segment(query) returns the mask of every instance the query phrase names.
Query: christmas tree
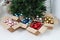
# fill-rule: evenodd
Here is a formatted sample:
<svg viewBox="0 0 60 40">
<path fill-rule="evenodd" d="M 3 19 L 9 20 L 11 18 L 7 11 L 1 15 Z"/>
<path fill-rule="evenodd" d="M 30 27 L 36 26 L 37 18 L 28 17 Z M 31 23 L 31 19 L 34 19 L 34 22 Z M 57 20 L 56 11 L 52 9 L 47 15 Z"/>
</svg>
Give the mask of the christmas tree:
<svg viewBox="0 0 60 40">
<path fill-rule="evenodd" d="M 12 0 L 11 3 L 10 8 L 11 14 L 15 15 L 16 13 L 19 17 L 20 14 L 22 14 L 26 17 L 28 17 L 33 18 L 31 17 L 36 18 L 36 16 L 42 17 L 43 16 L 43 12 L 47 11 L 46 10 L 46 6 L 44 4 L 46 0 Z"/>
</svg>

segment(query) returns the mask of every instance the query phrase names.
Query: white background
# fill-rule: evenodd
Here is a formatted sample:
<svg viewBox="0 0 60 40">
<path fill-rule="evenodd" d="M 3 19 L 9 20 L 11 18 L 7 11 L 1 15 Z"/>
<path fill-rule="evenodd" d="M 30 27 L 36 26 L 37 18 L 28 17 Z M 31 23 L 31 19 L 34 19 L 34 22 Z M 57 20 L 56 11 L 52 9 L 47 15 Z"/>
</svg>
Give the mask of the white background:
<svg viewBox="0 0 60 40">
<path fill-rule="evenodd" d="M 58 16 L 56 17 L 60 19 L 60 0 L 55 0 L 55 4 L 54 9 L 55 7 L 54 11 L 55 9 L 55 15 Z"/>
<path fill-rule="evenodd" d="M 47 31 L 43 34 L 37 35 L 39 36 L 36 36 L 30 33 L 26 30 L 22 29 L 20 29 L 12 33 L 7 30 L 3 28 L 4 27 L 0 25 L 0 40 L 60 40 L 60 29 L 59 25 L 55 25 L 53 30 L 49 31 Z M 60 0 L 53 0 L 55 1 L 54 4 L 53 9 L 54 7 L 53 11 L 53 13 L 59 20 L 60 18 Z M 0 17 L 2 17 L 3 16 L 7 14 L 4 8 L 0 6 Z M 2 13 L 2 11 L 3 11 L 3 12 Z M 3 15 L 3 14 L 4 14 L 4 15 Z"/>
</svg>

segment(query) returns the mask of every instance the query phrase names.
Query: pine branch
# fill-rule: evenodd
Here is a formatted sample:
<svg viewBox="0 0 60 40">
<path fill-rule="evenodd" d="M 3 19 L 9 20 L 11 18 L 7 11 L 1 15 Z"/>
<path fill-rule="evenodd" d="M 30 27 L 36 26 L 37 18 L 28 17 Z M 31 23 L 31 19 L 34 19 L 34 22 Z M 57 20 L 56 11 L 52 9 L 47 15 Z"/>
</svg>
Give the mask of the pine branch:
<svg viewBox="0 0 60 40">
<path fill-rule="evenodd" d="M 12 0 L 11 3 L 12 3 L 10 7 L 11 14 L 15 14 L 15 13 L 19 14 L 17 13 L 21 14 L 21 12 L 24 16 L 28 17 L 32 17 L 30 16 L 35 17 L 36 17 L 37 14 L 40 18 L 41 17 L 43 16 L 43 12 L 47 11 L 46 10 L 46 5 L 45 7 L 44 2 L 47 0 Z"/>
</svg>

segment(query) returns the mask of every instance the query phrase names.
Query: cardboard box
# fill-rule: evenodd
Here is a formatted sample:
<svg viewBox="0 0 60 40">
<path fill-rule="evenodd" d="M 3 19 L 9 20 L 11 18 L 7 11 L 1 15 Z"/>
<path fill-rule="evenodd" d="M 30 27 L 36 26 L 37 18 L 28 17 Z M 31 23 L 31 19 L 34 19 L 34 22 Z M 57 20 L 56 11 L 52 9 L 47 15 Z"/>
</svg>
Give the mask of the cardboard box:
<svg viewBox="0 0 60 40">
<path fill-rule="evenodd" d="M 28 25 L 20 22 L 19 24 L 21 28 L 25 28 L 23 29 L 27 28 Z"/>
<path fill-rule="evenodd" d="M 19 28 L 20 28 L 20 26 L 19 22 L 15 21 L 18 20 L 18 17 L 13 16 L 11 17 L 6 16 L 2 18 L 1 19 L 1 23 L 0 24 L 4 26 L 3 27 L 11 32 L 13 32 Z M 6 24 L 9 22 L 6 23 L 4 21 L 8 19 L 13 19 L 16 23 L 16 24 L 12 26 Z"/>
<path fill-rule="evenodd" d="M 53 29 L 54 25 L 55 24 L 44 24 L 44 26 L 46 26 L 49 30 Z"/>
<path fill-rule="evenodd" d="M 27 30 L 28 31 L 36 35 L 41 34 L 43 34 L 47 29 L 48 28 L 43 25 L 39 30 L 33 29 L 35 28 L 28 27 Z"/>
</svg>

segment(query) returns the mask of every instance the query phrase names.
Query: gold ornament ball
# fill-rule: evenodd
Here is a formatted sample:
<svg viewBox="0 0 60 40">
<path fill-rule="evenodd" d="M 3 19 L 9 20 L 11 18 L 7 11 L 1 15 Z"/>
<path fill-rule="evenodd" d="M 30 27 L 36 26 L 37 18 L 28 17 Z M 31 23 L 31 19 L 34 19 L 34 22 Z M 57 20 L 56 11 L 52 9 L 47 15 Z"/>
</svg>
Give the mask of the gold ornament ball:
<svg viewBox="0 0 60 40">
<path fill-rule="evenodd" d="M 52 21 L 49 23 L 54 24 L 54 21 L 50 20 Z"/>
</svg>

